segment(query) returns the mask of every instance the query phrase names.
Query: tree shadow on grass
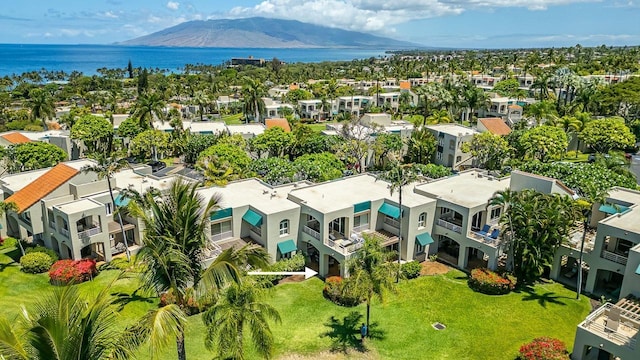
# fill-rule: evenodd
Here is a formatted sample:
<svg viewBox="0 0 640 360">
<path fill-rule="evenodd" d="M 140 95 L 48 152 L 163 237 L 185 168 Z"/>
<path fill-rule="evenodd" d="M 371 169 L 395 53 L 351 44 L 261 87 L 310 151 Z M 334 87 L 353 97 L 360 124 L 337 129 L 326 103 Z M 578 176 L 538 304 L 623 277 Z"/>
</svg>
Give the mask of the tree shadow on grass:
<svg viewBox="0 0 640 360">
<path fill-rule="evenodd" d="M 324 326 L 330 329 L 321 335 L 323 337 L 329 337 L 332 341 L 331 351 L 336 352 L 340 352 L 347 354 L 351 348 L 359 352 L 364 352 L 369 351 L 361 340 L 360 329 L 362 322 L 363 315 L 356 311 L 352 311 L 341 320 L 332 316 Z M 380 329 L 377 321 L 370 324 L 368 331 L 368 338 L 377 340 L 384 339 L 385 335 L 384 331 Z"/>
<path fill-rule="evenodd" d="M 138 292 L 141 289 L 137 289 L 132 293 L 130 294 L 122 292 L 115 292 L 110 295 L 116 297 L 114 304 L 118 305 L 120 311 L 128 304 L 134 302 L 138 302 L 153 303 L 153 301 L 150 297 L 143 295 L 139 295 Z"/>
<path fill-rule="evenodd" d="M 537 294 L 532 287 L 528 286 L 519 290 L 518 292 L 524 292 L 528 295 L 522 298 L 522 301 L 537 301 L 543 308 L 547 308 L 547 304 L 553 304 L 565 306 L 567 304 L 559 299 L 572 299 L 565 296 L 559 296 L 554 292 L 546 292 L 542 294 Z"/>
</svg>

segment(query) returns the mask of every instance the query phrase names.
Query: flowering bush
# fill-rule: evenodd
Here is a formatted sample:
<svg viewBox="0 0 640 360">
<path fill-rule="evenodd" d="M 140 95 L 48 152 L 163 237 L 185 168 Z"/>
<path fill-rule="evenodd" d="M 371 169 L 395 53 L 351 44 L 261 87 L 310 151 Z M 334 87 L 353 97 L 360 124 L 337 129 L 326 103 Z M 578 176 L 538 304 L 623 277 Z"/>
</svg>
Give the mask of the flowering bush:
<svg viewBox="0 0 640 360">
<path fill-rule="evenodd" d="M 33 253 L 28 253 L 20 258 L 21 270 L 26 273 L 38 274 L 43 273 L 48 271 L 52 265 L 54 261 L 47 253 L 41 252 L 31 252 Z"/>
<path fill-rule="evenodd" d="M 60 260 L 54 263 L 49 272 L 50 281 L 55 284 L 80 283 L 89 280 L 97 274 L 96 262 L 92 259 L 83 259 L 78 261 L 70 260 Z"/>
<path fill-rule="evenodd" d="M 568 360 L 569 356 L 564 343 L 558 339 L 546 337 L 541 337 L 535 339 L 531 342 L 521 346 L 520 351 L 519 360 Z"/>
<path fill-rule="evenodd" d="M 486 268 L 480 268 L 471 270 L 471 275 L 468 281 L 468 285 L 472 290 L 486 294 L 495 295 L 507 294 L 514 289 L 516 283 L 515 278 L 508 276 L 502 276 Z"/>
<path fill-rule="evenodd" d="M 338 305 L 352 307 L 350 306 L 355 306 L 362 302 L 359 297 L 348 294 L 344 291 L 346 281 L 349 280 L 344 280 L 339 276 L 333 276 L 325 279 L 325 286 L 323 290 L 323 295 L 328 299 Z"/>
</svg>

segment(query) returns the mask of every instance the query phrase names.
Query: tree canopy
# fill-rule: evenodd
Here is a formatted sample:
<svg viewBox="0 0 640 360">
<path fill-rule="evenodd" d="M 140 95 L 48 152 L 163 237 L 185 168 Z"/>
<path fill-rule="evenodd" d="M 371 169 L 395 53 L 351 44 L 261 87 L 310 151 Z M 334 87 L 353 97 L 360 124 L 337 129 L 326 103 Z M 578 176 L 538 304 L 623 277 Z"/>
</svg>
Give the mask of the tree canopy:
<svg viewBox="0 0 640 360">
<path fill-rule="evenodd" d="M 12 173 L 39 169 L 54 166 L 67 158 L 67 154 L 60 148 L 52 144 L 41 142 L 29 142 L 21 144 L 12 145 L 3 150 L 3 157 L 7 163 L 7 170 Z"/>
<path fill-rule="evenodd" d="M 71 129 L 70 136 L 73 139 L 82 141 L 86 147 L 89 153 L 94 152 L 99 150 L 106 151 L 110 140 L 114 133 L 112 124 L 105 117 L 90 115 L 86 115 L 79 118 L 75 123 Z"/>
<path fill-rule="evenodd" d="M 634 146 L 636 140 L 634 135 L 624 123 L 624 118 L 609 118 L 593 120 L 586 124 L 584 128 L 579 135 L 580 139 L 590 148 L 599 153 L 607 153 L 612 150 L 617 149 L 626 149 Z"/>
<path fill-rule="evenodd" d="M 470 153 L 477 159 L 479 166 L 491 170 L 499 170 L 502 168 L 502 164 L 506 161 L 510 153 L 510 149 L 509 144 L 505 138 L 499 135 L 495 135 L 489 132 L 486 132 L 474 135 L 471 142 L 466 142 L 462 144 L 462 148 L 463 152 Z"/>
<path fill-rule="evenodd" d="M 159 130 L 145 130 L 134 138 L 131 142 L 130 147 L 130 152 L 146 159 L 157 159 L 158 155 L 164 154 L 169 148 L 169 134 Z"/>
<path fill-rule="evenodd" d="M 208 182 L 214 184 L 223 185 L 230 181 L 248 177 L 252 174 L 246 170 L 251 162 L 251 158 L 247 154 L 244 149 L 232 144 L 224 143 L 219 143 L 210 147 L 201 153 L 198 161 L 197 166 L 204 171 L 204 175 Z"/>
<path fill-rule="evenodd" d="M 344 164 L 332 153 L 325 152 L 323 153 L 302 155 L 294 161 L 294 167 L 300 180 L 309 180 L 315 182 L 319 182 L 331 180 L 341 177 L 345 168 Z"/>
<path fill-rule="evenodd" d="M 568 145 L 568 139 L 567 135 L 562 129 L 551 126 L 541 125 L 528 130 L 523 133 L 519 140 L 520 145 L 525 151 L 530 158 L 542 161 L 547 161 L 559 158 L 563 154 Z"/>
</svg>

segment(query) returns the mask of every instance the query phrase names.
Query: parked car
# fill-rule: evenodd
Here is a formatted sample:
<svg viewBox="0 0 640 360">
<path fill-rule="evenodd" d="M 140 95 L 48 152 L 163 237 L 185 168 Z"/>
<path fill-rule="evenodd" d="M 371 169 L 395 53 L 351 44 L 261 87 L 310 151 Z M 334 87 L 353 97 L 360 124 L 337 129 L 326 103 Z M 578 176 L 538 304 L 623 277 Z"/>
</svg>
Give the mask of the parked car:
<svg viewBox="0 0 640 360">
<path fill-rule="evenodd" d="M 152 172 L 157 172 L 165 168 L 166 168 L 166 164 L 164 162 L 160 161 L 152 161 L 146 164 L 152 167 Z"/>
</svg>

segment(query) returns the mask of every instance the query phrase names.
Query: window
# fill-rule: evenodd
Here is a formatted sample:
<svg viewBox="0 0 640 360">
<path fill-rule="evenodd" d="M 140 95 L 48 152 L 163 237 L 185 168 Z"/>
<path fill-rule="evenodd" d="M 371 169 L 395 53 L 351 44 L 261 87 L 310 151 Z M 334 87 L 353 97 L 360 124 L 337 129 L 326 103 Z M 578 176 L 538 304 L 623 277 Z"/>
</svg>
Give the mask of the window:
<svg viewBox="0 0 640 360">
<path fill-rule="evenodd" d="M 285 219 L 286 220 L 282 220 L 279 225 L 279 235 L 281 236 L 288 235 L 289 233 L 289 220 Z"/>
<path fill-rule="evenodd" d="M 416 243 L 416 254 L 420 254 L 425 252 L 425 246 L 422 245 L 418 243 Z"/>
<path fill-rule="evenodd" d="M 106 212 L 107 215 L 111 215 L 113 210 L 112 209 L 113 207 L 111 202 L 109 202 L 105 204 L 105 208 Z"/>
<path fill-rule="evenodd" d="M 422 214 L 421 212 L 418 218 L 418 228 L 424 228 L 426 225 L 426 221 L 427 215 L 424 211 Z"/>
<path fill-rule="evenodd" d="M 354 217 L 354 224 L 353 231 L 356 232 L 360 232 L 369 229 L 369 212 L 355 216 Z"/>
<path fill-rule="evenodd" d="M 437 160 L 440 160 L 441 162 L 442 158 L 442 152 L 437 152 L 436 155 Z"/>
<path fill-rule="evenodd" d="M 213 241 L 218 241 L 232 237 L 232 221 L 230 220 L 224 221 L 211 224 L 211 235 Z"/>
<path fill-rule="evenodd" d="M 450 141 L 449 139 L 449 148 L 450 150 L 454 150 L 455 148 L 455 140 L 451 139 Z"/>
<path fill-rule="evenodd" d="M 490 217 L 492 220 L 495 219 L 499 218 L 501 214 L 501 207 L 498 207 L 491 209 Z"/>
</svg>

